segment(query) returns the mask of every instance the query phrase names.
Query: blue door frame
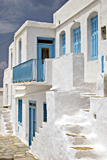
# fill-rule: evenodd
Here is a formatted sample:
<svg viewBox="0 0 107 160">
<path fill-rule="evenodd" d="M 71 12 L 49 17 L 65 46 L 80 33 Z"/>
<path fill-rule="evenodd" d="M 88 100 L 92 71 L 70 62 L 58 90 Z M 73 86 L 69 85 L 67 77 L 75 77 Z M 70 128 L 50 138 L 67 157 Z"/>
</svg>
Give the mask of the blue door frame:
<svg viewBox="0 0 107 160">
<path fill-rule="evenodd" d="M 43 102 L 43 122 L 47 122 L 47 107 L 46 102 Z"/>
<path fill-rule="evenodd" d="M 44 81 L 45 80 L 44 75 L 45 74 L 44 71 L 44 66 L 45 62 L 42 62 L 45 60 L 42 60 L 41 54 L 42 48 L 48 48 L 49 50 L 49 58 L 51 59 L 55 57 L 55 40 L 56 39 L 52 38 L 38 37 L 37 40 L 37 82 L 42 81 Z M 43 43 L 38 43 L 38 40 L 49 40 L 53 41 L 53 44 Z"/>
<path fill-rule="evenodd" d="M 98 58 L 98 15 L 94 16 L 96 17 L 91 18 L 91 60 L 99 59 Z"/>
<path fill-rule="evenodd" d="M 80 25 L 78 28 L 74 29 L 74 53 L 81 53 L 81 30 Z"/>
<path fill-rule="evenodd" d="M 31 145 L 34 135 L 35 137 L 36 127 L 36 101 L 31 101 L 30 99 L 29 104 L 29 147 Z"/>
</svg>

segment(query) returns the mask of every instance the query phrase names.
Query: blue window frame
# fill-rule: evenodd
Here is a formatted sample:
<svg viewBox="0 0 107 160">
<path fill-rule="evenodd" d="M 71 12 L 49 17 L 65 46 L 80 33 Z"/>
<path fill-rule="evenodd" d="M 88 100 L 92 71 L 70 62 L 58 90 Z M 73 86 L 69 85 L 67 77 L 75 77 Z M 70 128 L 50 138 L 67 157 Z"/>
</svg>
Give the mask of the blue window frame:
<svg viewBox="0 0 107 160">
<path fill-rule="evenodd" d="M 78 28 L 74 29 L 74 53 L 81 53 L 81 30 L 80 25 Z"/>
<path fill-rule="evenodd" d="M 21 62 L 22 50 L 22 41 L 20 39 L 19 44 L 19 65 Z"/>
<path fill-rule="evenodd" d="M 21 124 L 22 124 L 22 99 L 18 99 L 18 123 Z"/>
<path fill-rule="evenodd" d="M 46 102 L 44 102 L 43 105 L 43 121 L 46 122 L 47 122 L 47 109 Z"/>
<path fill-rule="evenodd" d="M 98 15 L 94 16 L 96 17 L 91 18 L 91 60 L 99 59 L 98 58 Z"/>
<path fill-rule="evenodd" d="M 62 34 L 62 55 L 66 54 L 65 53 L 65 47 L 66 49 L 65 40 L 65 34 L 66 33 Z"/>
</svg>

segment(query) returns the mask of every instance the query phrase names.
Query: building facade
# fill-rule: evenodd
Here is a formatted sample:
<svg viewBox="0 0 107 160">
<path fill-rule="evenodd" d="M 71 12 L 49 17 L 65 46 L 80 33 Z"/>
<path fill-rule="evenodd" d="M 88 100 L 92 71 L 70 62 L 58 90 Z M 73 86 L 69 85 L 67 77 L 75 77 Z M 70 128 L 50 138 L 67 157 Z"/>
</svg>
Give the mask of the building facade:
<svg viewBox="0 0 107 160">
<path fill-rule="evenodd" d="M 91 159 L 105 160 L 107 147 L 106 135 L 107 125 L 106 111 L 107 99 L 107 80 L 106 76 L 107 72 L 107 38 L 106 34 L 107 20 L 107 13 L 106 8 L 107 2 L 104 0 L 81 0 L 81 4 L 78 0 L 69 0 L 64 6 L 54 13 L 53 17 L 54 21 L 52 24 L 33 21 L 26 21 L 14 35 L 14 41 L 9 48 L 9 66 L 4 72 L 3 95 L 3 106 L 8 108 L 11 115 L 11 120 L 13 129 L 12 132 L 6 131 L 5 124 L 2 124 L 2 134 L 4 135 L 10 133 L 16 135 L 25 143 L 31 146 L 31 152 L 36 155 L 42 160 L 54 159 L 56 160 L 67 159 L 72 160 L 82 159 L 86 160 Z M 2 115 L 1 117 L 3 122 L 5 122 Z"/>
</svg>

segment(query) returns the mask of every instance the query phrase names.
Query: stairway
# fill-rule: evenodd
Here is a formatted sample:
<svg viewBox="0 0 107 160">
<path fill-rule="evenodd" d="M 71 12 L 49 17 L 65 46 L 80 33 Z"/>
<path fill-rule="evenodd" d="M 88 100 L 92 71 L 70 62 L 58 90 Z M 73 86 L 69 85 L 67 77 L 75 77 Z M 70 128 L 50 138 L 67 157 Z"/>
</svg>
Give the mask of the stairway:
<svg viewBox="0 0 107 160">
<path fill-rule="evenodd" d="M 1 131 L 3 134 L 4 135 L 12 135 L 13 134 L 13 130 L 11 118 L 10 111 L 8 108 L 2 108 L 0 109 L 2 116 L 3 119 L 2 124 L 4 122 L 3 126 L 2 128 L 1 126 Z M 3 131 L 2 130 L 3 127 Z"/>
<path fill-rule="evenodd" d="M 77 120 L 77 117 L 73 117 L 73 120 L 71 124 L 67 124 L 63 126 L 63 130 L 64 130 L 66 136 L 65 140 L 67 141 L 68 146 L 71 150 L 71 152 L 75 152 L 75 159 L 78 160 L 78 159 L 83 160 L 98 160 L 103 159 L 102 156 L 105 151 L 105 150 L 102 146 L 98 144 L 98 140 L 96 135 L 92 133 L 91 129 L 91 125 L 88 121 L 88 118 L 87 120 L 83 122 L 83 119 L 88 117 L 89 109 L 81 109 L 79 116 L 81 115 L 81 119 Z M 97 150 L 98 146 L 102 149 L 101 153 L 97 153 L 100 152 Z"/>
</svg>

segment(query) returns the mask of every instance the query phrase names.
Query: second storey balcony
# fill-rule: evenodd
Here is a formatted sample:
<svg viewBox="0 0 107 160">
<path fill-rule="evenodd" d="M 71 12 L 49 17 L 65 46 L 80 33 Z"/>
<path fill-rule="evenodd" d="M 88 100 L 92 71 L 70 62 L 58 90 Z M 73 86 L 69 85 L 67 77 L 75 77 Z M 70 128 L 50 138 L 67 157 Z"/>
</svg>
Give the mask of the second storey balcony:
<svg viewBox="0 0 107 160">
<path fill-rule="evenodd" d="M 52 83 L 52 59 L 33 59 L 29 60 L 14 67 L 13 68 L 13 83 L 31 82 L 34 81 L 39 83 L 40 82 L 45 83 L 47 85 L 51 85 Z"/>
</svg>

